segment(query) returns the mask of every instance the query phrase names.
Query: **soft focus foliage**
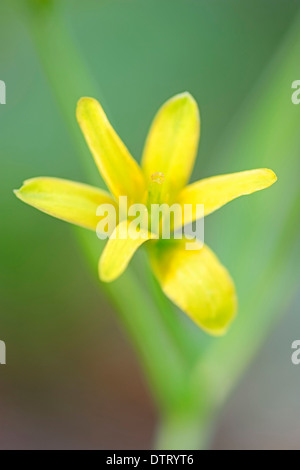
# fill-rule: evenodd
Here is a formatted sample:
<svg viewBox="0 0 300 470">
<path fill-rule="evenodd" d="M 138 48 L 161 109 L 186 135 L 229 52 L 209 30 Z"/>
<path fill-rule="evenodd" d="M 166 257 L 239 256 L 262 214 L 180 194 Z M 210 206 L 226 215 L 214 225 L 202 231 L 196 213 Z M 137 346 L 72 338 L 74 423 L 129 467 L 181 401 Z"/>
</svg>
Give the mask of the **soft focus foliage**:
<svg viewBox="0 0 300 470">
<path fill-rule="evenodd" d="M 192 380 L 196 381 L 205 374 L 220 404 L 232 385 L 227 380 L 229 368 L 236 376 L 244 366 L 235 348 L 250 356 L 279 312 L 285 319 L 226 410 L 215 447 L 279 446 L 291 448 L 298 444 L 299 396 L 299 375 L 289 363 L 289 348 L 299 326 L 297 301 L 290 307 L 299 275 L 296 245 L 298 234 L 299 107 L 292 105 L 290 85 L 299 75 L 299 26 L 292 23 L 298 18 L 299 2 L 259 0 L 217 2 L 169 0 L 96 1 L 62 0 L 63 23 L 75 38 L 77 52 L 82 55 L 93 77 L 88 82 L 82 69 L 64 68 L 63 43 L 54 35 L 58 20 L 44 28 L 50 42 L 42 45 L 41 31 L 37 31 L 21 8 L 26 2 L 3 0 L 0 6 L 0 33 L 1 77 L 7 83 L 7 104 L 0 107 L 1 197 L 0 337 L 8 343 L 8 366 L 0 372 L 0 405 L 4 432 L 0 439 L 0 448 L 33 447 L 100 447 L 148 447 L 154 424 L 153 410 L 129 349 L 116 328 L 112 311 L 90 274 L 68 227 L 20 204 L 11 193 L 25 176 L 52 175 L 97 185 L 101 183 L 88 159 L 84 158 L 88 176 L 82 180 L 83 171 L 77 152 L 83 142 L 74 117 L 74 104 L 80 96 L 94 96 L 94 82 L 102 87 L 97 96 L 112 118 L 112 123 L 134 156 L 141 155 L 145 138 L 153 115 L 165 98 L 188 88 L 201 106 L 201 157 L 197 161 L 192 180 L 261 166 L 273 168 L 280 179 L 271 191 L 265 192 L 263 204 L 260 194 L 238 200 L 206 219 L 206 240 L 230 271 L 237 285 L 241 312 L 229 337 L 232 348 L 229 353 L 227 340 L 209 339 L 187 319 L 177 316 L 191 334 L 189 363 L 194 361 L 194 343 L 206 356 Z M 53 44 L 57 50 L 52 58 L 57 67 L 50 67 L 41 60 L 42 52 L 50 57 Z M 76 145 L 68 136 L 64 118 L 69 115 L 68 128 L 78 140 Z M 92 259 L 102 249 L 96 244 Z M 76 65 L 77 58 L 72 55 L 67 58 Z M 94 261 L 92 268 L 96 276 L 98 264 Z M 133 304 L 140 301 L 127 294 Z"/>
</svg>

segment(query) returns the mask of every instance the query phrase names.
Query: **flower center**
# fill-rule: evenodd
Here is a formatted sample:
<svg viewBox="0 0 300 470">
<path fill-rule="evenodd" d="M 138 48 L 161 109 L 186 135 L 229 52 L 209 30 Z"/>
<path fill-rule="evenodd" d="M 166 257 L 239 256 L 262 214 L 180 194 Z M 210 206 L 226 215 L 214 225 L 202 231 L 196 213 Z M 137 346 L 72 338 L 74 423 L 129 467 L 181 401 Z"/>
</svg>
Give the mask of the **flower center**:
<svg viewBox="0 0 300 470">
<path fill-rule="evenodd" d="M 159 172 L 156 172 L 151 175 L 151 181 L 160 185 L 164 183 L 165 179 L 165 175 L 163 173 Z"/>
<path fill-rule="evenodd" d="M 156 172 L 151 175 L 148 190 L 148 199 L 147 203 L 148 209 L 149 222 L 152 232 L 159 234 L 161 230 L 162 220 L 162 215 L 159 211 L 159 205 L 164 203 L 163 191 L 165 179 L 165 175 L 161 172 Z"/>
<path fill-rule="evenodd" d="M 151 175 L 149 184 L 148 203 L 148 207 L 149 213 L 151 210 L 151 205 L 154 204 L 159 204 L 163 201 L 162 200 L 161 194 L 162 195 L 163 184 L 165 180 L 165 175 L 160 172 L 156 172 Z"/>
</svg>

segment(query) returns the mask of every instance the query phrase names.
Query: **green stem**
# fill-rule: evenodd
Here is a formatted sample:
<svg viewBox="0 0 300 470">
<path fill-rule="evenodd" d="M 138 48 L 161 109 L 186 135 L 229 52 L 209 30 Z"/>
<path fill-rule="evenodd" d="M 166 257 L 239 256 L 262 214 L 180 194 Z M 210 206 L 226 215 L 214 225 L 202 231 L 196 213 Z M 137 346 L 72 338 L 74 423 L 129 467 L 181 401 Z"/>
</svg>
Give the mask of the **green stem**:
<svg viewBox="0 0 300 470">
<path fill-rule="evenodd" d="M 198 414 L 194 413 L 195 414 L 188 414 L 181 416 L 168 416 L 162 419 L 157 430 L 155 448 L 158 450 L 205 450 L 210 447 L 212 431 L 211 421 L 200 419 Z"/>
</svg>

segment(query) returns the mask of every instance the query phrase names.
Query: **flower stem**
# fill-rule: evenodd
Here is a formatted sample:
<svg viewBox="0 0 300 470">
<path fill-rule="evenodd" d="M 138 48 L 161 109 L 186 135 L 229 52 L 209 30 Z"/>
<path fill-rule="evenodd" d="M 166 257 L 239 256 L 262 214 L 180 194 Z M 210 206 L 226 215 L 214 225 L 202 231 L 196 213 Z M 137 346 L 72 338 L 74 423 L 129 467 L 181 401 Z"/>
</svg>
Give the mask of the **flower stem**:
<svg viewBox="0 0 300 470">
<path fill-rule="evenodd" d="M 210 447 L 212 431 L 211 423 L 205 421 L 201 422 L 198 415 L 194 413 L 194 415 L 167 417 L 162 420 L 158 428 L 156 437 L 155 448 L 158 450 L 205 450 Z"/>
</svg>

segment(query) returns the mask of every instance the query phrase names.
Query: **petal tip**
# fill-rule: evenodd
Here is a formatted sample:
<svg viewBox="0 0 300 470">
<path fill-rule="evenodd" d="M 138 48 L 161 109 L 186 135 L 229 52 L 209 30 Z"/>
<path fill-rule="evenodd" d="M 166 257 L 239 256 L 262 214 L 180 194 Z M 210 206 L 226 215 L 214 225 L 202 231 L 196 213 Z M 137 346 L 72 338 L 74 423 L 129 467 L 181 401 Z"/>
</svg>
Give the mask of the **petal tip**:
<svg viewBox="0 0 300 470">
<path fill-rule="evenodd" d="M 186 103 L 186 104 L 190 104 L 198 109 L 198 105 L 195 99 L 191 94 L 190 92 L 186 91 L 184 91 L 173 96 L 169 101 L 174 102 L 179 102 L 183 104 Z"/>
<path fill-rule="evenodd" d="M 216 330 L 207 328 L 205 326 L 201 325 L 199 325 L 203 330 L 205 332 L 211 336 L 215 338 L 220 338 L 225 336 L 228 331 L 229 327 L 228 325 L 227 327 L 220 329 Z"/>
<path fill-rule="evenodd" d="M 101 263 L 102 258 L 101 257 L 99 262 L 98 269 L 99 280 L 105 283 L 109 283 L 115 280 L 118 277 L 112 275 L 107 271 L 103 265 L 102 261 Z"/>
<path fill-rule="evenodd" d="M 206 328 L 205 326 L 201 325 L 199 326 L 207 333 L 214 337 L 219 338 L 225 336 L 229 331 L 236 317 L 237 313 L 237 304 L 236 302 L 235 308 L 232 313 L 232 315 L 230 319 L 226 322 L 226 324 L 220 327 L 216 328 Z"/>
<path fill-rule="evenodd" d="M 198 118 L 196 119 L 198 127 L 200 126 L 200 113 L 197 101 L 195 99 L 191 94 L 190 92 L 186 91 L 184 91 L 172 97 L 169 101 L 170 102 L 176 103 L 181 106 L 186 107 Z"/>
<path fill-rule="evenodd" d="M 208 334 L 214 337 L 219 338 L 225 336 L 229 331 L 237 315 L 238 311 L 238 301 L 234 283 L 232 281 L 231 304 L 229 311 L 231 312 L 229 316 L 227 314 L 225 319 L 217 325 L 212 326 L 211 324 L 208 325 L 203 322 L 197 324 Z"/>
<path fill-rule="evenodd" d="M 39 180 L 46 179 L 45 177 L 35 177 L 31 178 L 24 180 L 21 187 L 17 189 L 14 189 L 13 192 L 19 199 L 23 199 L 23 197 L 22 197 L 25 190 L 29 188 L 27 187 L 31 185 L 30 184 L 34 183 Z"/>
<path fill-rule="evenodd" d="M 77 105 L 77 107 L 82 105 L 88 102 L 97 102 L 97 100 L 91 97 L 82 97 L 78 100 Z"/>
<path fill-rule="evenodd" d="M 91 97 L 82 97 L 78 100 L 76 108 L 76 114 L 77 120 L 81 120 L 83 113 L 87 112 L 86 111 L 87 106 L 92 105 L 94 105 L 99 106 L 99 102 L 95 99 Z"/>
<path fill-rule="evenodd" d="M 187 100 L 195 102 L 195 100 L 191 94 L 191 93 L 187 91 L 184 91 L 179 93 L 174 96 L 174 99 L 183 100 Z"/>
<path fill-rule="evenodd" d="M 264 171 L 267 173 L 270 180 L 270 185 L 274 183 L 278 180 L 277 176 L 273 170 L 265 168 Z"/>
<path fill-rule="evenodd" d="M 13 192 L 16 197 L 21 200 L 24 201 L 23 192 L 23 191 L 25 187 L 25 181 L 22 186 L 18 189 L 13 189 Z"/>
<path fill-rule="evenodd" d="M 262 190 L 263 189 L 265 189 L 269 187 L 274 184 L 277 180 L 278 179 L 277 176 L 273 170 L 266 168 L 261 168 L 261 169 L 257 171 L 260 171 L 261 180 L 263 184 Z"/>
</svg>

